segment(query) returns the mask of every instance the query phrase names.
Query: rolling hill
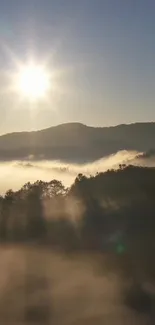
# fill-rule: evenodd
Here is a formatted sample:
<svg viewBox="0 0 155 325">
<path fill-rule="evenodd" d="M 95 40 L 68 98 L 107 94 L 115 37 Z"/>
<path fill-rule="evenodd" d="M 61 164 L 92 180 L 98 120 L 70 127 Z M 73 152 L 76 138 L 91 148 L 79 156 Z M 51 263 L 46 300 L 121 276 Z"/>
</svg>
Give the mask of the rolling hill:
<svg viewBox="0 0 155 325">
<path fill-rule="evenodd" d="M 90 161 L 94 161 L 107 155 L 115 153 L 120 150 L 136 150 L 142 152 L 146 152 L 155 148 L 155 123 L 153 122 L 147 123 L 138 123 L 126 125 L 120 125 L 112 127 L 92 127 L 84 125 L 80 123 L 67 123 L 39 131 L 27 132 L 20 132 L 7 134 L 0 136 L 0 161 L 22 159 L 35 159 L 39 160 L 44 159 L 50 159 L 81 163 Z"/>
</svg>

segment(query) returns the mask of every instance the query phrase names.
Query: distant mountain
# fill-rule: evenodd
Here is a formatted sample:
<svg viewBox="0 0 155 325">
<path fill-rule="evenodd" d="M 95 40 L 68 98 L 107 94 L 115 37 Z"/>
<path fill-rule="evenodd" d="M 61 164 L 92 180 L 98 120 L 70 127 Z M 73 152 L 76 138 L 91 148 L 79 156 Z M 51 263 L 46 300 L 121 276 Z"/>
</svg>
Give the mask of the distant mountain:
<svg viewBox="0 0 155 325">
<path fill-rule="evenodd" d="M 12 133 L 0 136 L 0 160 L 30 159 L 52 159 L 76 162 L 79 163 L 91 161 L 101 158 L 107 155 L 115 153 L 120 150 L 136 150 L 142 152 L 148 152 L 155 148 L 155 123 L 138 123 L 126 125 L 120 125 L 112 127 L 92 127 L 77 123 L 70 123 L 64 124 L 38 131 Z"/>
</svg>

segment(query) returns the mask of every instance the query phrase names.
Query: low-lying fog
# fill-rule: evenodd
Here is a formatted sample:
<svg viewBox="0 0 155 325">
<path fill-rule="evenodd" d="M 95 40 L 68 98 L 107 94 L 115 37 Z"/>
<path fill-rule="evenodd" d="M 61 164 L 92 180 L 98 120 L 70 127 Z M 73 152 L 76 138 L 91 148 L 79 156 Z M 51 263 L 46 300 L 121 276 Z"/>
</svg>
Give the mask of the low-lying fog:
<svg viewBox="0 0 155 325">
<path fill-rule="evenodd" d="M 57 179 L 62 181 L 65 186 L 70 186 L 74 181 L 76 177 L 80 172 L 88 176 L 90 175 L 94 175 L 98 172 L 102 172 L 112 168 L 117 168 L 121 164 L 132 164 L 137 165 L 155 167 L 155 157 L 148 158 L 138 157 L 139 153 L 135 151 L 119 151 L 118 153 L 105 157 L 99 160 L 92 163 L 82 164 L 84 165 L 78 164 L 64 163 L 60 161 L 35 161 L 33 160 L 25 161 L 0 162 L 0 193 L 4 194 L 6 190 L 10 189 L 17 190 L 27 182 L 29 181 L 32 182 L 39 180 L 49 181 L 53 179 Z"/>
</svg>

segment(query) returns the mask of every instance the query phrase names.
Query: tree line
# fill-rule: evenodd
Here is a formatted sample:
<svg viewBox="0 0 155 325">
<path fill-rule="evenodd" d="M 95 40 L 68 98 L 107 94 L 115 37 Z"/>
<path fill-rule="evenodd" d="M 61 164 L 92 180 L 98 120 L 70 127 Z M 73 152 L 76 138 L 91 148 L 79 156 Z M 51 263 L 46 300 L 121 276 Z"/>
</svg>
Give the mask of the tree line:
<svg viewBox="0 0 155 325">
<path fill-rule="evenodd" d="M 151 264 L 151 269 L 149 263 L 154 260 L 155 246 L 155 169 L 153 168 L 120 165 L 118 170 L 109 170 L 103 173 L 98 173 L 94 176 L 87 177 L 83 174 L 79 174 L 70 188 L 66 188 L 61 181 L 53 180 L 46 182 L 39 180 L 32 184 L 28 182 L 19 191 L 8 190 L 5 195 L 0 197 L 0 240 L 2 243 L 9 242 L 22 242 L 37 241 L 56 247 L 67 250 L 91 250 L 105 253 L 109 252 L 120 258 L 119 255 L 128 256 L 124 263 L 128 263 L 130 255 L 132 263 L 139 261 L 139 268 L 143 268 L 144 272 L 150 271 L 151 276 L 155 276 L 155 265 Z"/>
</svg>

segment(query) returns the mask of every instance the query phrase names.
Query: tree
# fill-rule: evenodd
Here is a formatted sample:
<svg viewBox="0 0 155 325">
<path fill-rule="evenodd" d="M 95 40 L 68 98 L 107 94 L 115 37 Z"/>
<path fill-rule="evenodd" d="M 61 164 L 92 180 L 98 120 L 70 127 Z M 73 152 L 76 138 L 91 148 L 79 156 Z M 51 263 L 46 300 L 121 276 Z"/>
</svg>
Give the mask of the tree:
<svg viewBox="0 0 155 325">
<path fill-rule="evenodd" d="M 11 223 L 11 215 L 14 202 L 14 192 L 12 190 L 8 190 L 5 195 L 4 199 L 2 200 L 1 201 L 1 213 L 0 230 L 0 236 L 1 240 L 5 240 L 9 238 L 9 226 Z"/>
<path fill-rule="evenodd" d="M 26 201 L 26 205 L 27 225 L 27 230 L 28 238 L 29 236 L 32 240 L 33 238 L 35 239 L 41 237 L 46 234 L 45 233 L 46 227 L 44 218 L 43 213 L 42 203 L 41 199 L 41 195 L 42 193 L 40 187 L 35 184 L 30 188 L 30 189 L 28 192 Z"/>
</svg>

